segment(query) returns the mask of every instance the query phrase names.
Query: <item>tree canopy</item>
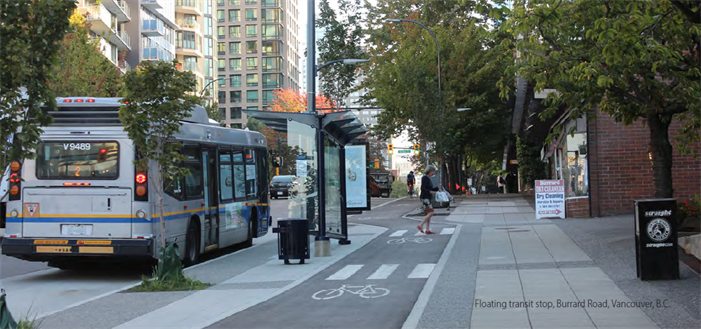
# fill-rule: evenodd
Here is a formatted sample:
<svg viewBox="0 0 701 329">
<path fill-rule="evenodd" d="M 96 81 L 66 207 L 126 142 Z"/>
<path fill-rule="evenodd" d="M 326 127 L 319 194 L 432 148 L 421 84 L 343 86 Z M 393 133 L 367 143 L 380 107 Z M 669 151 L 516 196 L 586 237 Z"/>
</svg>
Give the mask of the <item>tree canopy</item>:
<svg viewBox="0 0 701 329">
<path fill-rule="evenodd" d="M 535 91 L 541 91 L 546 88 L 556 89 L 558 93 L 550 93 L 545 103 L 549 107 L 541 116 L 550 117 L 560 106 L 567 106 L 572 112 L 570 117 L 578 117 L 597 108 L 625 125 L 643 119 L 650 130 L 650 151 L 652 155 L 656 197 L 672 197 L 672 148 L 669 138 L 669 127 L 673 119 L 684 120 L 685 134 L 683 140 L 686 144 L 698 142 L 700 123 L 699 80 L 701 76 L 701 50 L 699 37 L 701 30 L 698 20 L 701 10 L 701 3 L 688 1 L 658 0 L 631 1 L 545 0 L 533 0 L 526 7 L 522 0 L 516 3 L 510 18 L 500 29 L 515 36 L 503 43 L 523 55 L 522 60 L 508 70 L 499 85 L 505 98 L 512 87 L 514 73 L 535 83 Z"/>
<path fill-rule="evenodd" d="M 274 99 L 267 110 L 277 112 L 300 112 L 307 111 L 307 103 L 308 105 L 306 94 L 300 91 L 291 88 L 273 90 Z M 316 94 L 315 101 L 316 108 L 321 109 L 329 109 L 334 108 L 336 104 L 330 99 L 319 93 Z"/>
</svg>

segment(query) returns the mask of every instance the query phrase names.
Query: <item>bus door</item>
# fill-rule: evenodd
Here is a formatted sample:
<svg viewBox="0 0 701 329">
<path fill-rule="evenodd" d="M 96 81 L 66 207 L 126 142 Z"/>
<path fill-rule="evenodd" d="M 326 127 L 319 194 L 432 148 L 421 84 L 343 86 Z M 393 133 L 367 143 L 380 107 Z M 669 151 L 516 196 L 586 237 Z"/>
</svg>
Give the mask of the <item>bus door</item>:
<svg viewBox="0 0 701 329">
<path fill-rule="evenodd" d="M 202 154 L 203 164 L 204 194 L 205 221 L 204 226 L 205 231 L 204 236 L 205 250 L 210 250 L 207 248 L 218 244 L 219 230 L 219 208 L 217 188 L 216 150 L 212 149 L 204 149 Z"/>
</svg>

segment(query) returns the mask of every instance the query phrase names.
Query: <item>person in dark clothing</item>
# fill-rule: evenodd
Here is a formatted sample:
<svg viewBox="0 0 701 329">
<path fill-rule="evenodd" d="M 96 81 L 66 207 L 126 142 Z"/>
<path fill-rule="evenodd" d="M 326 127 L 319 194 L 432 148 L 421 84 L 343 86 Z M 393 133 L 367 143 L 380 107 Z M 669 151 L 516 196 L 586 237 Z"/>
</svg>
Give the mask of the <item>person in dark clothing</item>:
<svg viewBox="0 0 701 329">
<path fill-rule="evenodd" d="M 410 172 L 407 177 L 408 192 L 411 198 L 412 197 L 413 197 L 414 190 L 415 178 L 412 170 Z"/>
<path fill-rule="evenodd" d="M 429 165 L 426 170 L 422 179 L 421 187 L 420 198 L 422 202 L 423 210 L 426 215 L 419 225 L 417 227 L 420 232 L 428 234 L 434 234 L 436 233 L 430 230 L 430 221 L 434 214 L 434 210 L 431 204 L 431 195 L 440 189 L 441 185 L 437 187 L 433 187 L 433 184 L 430 179 L 435 173 L 435 166 Z M 424 224 L 426 229 L 424 231 Z"/>
</svg>

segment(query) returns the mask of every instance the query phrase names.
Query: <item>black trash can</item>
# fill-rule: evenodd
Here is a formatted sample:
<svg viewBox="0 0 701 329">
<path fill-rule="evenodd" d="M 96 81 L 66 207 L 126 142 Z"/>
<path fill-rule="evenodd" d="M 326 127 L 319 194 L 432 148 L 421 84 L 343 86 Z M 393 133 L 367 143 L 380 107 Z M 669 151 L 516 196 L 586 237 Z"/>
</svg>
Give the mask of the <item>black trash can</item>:
<svg viewBox="0 0 701 329">
<path fill-rule="evenodd" d="M 677 231 L 677 208 L 675 199 L 649 199 L 649 200 L 635 200 L 635 241 L 637 277 L 642 280 L 673 280 L 680 279 Z"/>
<path fill-rule="evenodd" d="M 304 264 L 305 259 L 310 259 L 310 244 L 308 223 L 308 219 L 287 219 L 287 220 L 278 220 L 278 227 L 273 228 L 273 233 L 278 233 L 278 251 L 279 259 L 283 259 L 286 264 L 290 264 L 289 259 L 298 259 L 300 264 Z"/>
</svg>

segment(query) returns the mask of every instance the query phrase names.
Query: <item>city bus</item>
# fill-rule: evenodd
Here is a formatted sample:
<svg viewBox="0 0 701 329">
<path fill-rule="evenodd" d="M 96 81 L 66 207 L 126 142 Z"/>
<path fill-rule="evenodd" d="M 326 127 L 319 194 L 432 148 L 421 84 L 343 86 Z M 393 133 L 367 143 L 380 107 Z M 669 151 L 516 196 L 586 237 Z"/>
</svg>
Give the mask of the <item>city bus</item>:
<svg viewBox="0 0 701 329">
<path fill-rule="evenodd" d="M 14 162 L 10 165 L 9 193 L 6 202 L 6 229 L 2 241 L 2 254 L 30 261 L 41 261 L 58 268 L 70 268 L 83 261 L 102 260 L 157 260 L 160 248 L 161 226 L 157 192 L 153 183 L 158 174 L 152 169 L 140 173 L 133 163 L 137 153 L 133 143 L 128 137 L 119 118 L 120 98 L 67 97 L 57 99 L 57 111 L 44 109 L 54 118 L 54 123 L 44 129 L 35 159 L 26 159 L 24 163 Z M 190 175 L 164 185 L 163 202 L 166 241 L 177 243 L 184 264 L 196 264 L 201 254 L 236 244 L 251 246 L 252 239 L 267 234 L 271 222 L 267 175 L 267 143 L 264 136 L 258 132 L 221 127 L 208 118 L 204 108 L 196 105 L 176 136 L 187 159 L 182 165 L 190 170 Z"/>
</svg>

